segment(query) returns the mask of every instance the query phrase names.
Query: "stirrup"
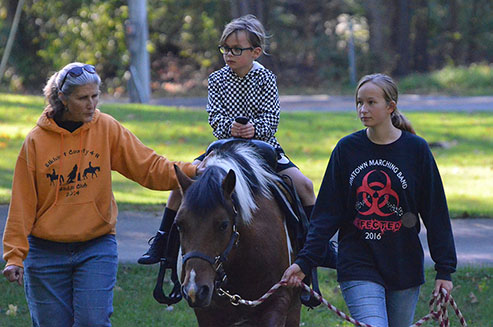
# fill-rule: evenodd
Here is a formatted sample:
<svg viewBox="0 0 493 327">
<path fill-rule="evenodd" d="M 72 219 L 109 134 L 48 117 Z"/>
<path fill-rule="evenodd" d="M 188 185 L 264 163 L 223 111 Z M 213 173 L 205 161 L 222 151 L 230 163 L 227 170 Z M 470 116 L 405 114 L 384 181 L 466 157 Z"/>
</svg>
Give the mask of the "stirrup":
<svg viewBox="0 0 493 327">
<path fill-rule="evenodd" d="M 153 296 L 156 301 L 162 304 L 171 305 L 178 303 L 182 298 L 181 289 L 181 285 L 177 276 L 176 261 L 174 264 L 165 258 L 162 258 L 160 262 L 160 267 L 155 288 L 154 287 Z M 163 283 L 167 268 L 171 270 L 171 280 L 174 285 L 172 290 L 167 297 L 163 290 Z"/>
<path fill-rule="evenodd" d="M 155 287 L 153 292 L 153 296 L 158 303 L 170 305 L 177 303 L 182 299 L 181 286 L 177 273 L 177 257 L 179 245 L 179 234 L 175 224 L 173 224 L 168 235 L 167 246 L 166 252 L 160 261 L 160 267 Z M 173 283 L 173 288 L 169 294 L 165 295 L 163 288 L 164 277 L 168 268 L 171 272 L 171 280 Z"/>
</svg>

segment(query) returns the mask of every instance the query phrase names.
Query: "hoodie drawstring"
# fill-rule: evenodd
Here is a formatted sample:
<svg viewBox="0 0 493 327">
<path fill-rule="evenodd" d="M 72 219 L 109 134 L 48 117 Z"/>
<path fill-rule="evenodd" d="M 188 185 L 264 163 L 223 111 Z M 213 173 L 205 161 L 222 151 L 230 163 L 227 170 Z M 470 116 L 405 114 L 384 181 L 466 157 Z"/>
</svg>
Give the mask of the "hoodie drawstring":
<svg viewBox="0 0 493 327">
<path fill-rule="evenodd" d="M 81 130 L 80 134 L 79 145 L 79 159 L 76 174 L 76 183 L 79 177 L 82 157 L 82 142 L 83 134 L 84 130 Z"/>
<path fill-rule="evenodd" d="M 56 205 L 58 201 L 59 191 L 61 186 L 61 182 L 63 167 L 63 160 L 64 154 L 63 156 L 64 141 L 64 137 L 63 133 L 60 133 L 61 138 L 60 147 L 60 166 L 59 173 L 58 177 L 57 184 L 55 199 L 53 206 L 57 206 Z"/>
</svg>

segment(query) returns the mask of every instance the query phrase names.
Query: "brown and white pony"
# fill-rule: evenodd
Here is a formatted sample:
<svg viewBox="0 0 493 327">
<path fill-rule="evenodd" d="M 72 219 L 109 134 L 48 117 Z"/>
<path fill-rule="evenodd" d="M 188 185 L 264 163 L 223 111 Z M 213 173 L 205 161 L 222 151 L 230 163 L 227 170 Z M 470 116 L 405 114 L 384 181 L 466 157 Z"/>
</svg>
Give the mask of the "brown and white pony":
<svg viewBox="0 0 493 327">
<path fill-rule="evenodd" d="M 255 308 L 231 304 L 228 297 L 218 295 L 218 288 L 247 300 L 256 300 L 280 280 L 285 270 L 290 264 L 294 254 L 291 248 L 283 215 L 269 190 L 279 178 L 256 154 L 256 150 L 247 144 L 241 143 L 217 150 L 207 158 L 207 168 L 197 181 L 190 179 L 177 169 L 177 174 L 183 197 L 175 222 L 180 234 L 182 259 L 177 266 L 182 267 L 181 276 L 183 296 L 194 310 L 199 326 L 299 326 L 300 318 L 300 306 L 299 290 L 282 287 L 263 303 Z"/>
</svg>

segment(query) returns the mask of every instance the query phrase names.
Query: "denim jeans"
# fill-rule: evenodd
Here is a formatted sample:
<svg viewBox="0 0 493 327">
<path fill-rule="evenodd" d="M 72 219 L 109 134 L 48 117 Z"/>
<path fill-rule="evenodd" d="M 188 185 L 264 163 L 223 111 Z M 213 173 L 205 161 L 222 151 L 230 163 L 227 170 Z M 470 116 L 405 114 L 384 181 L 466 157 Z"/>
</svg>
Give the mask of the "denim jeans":
<svg viewBox="0 0 493 327">
<path fill-rule="evenodd" d="M 86 242 L 64 243 L 53 242 L 29 236 L 29 254 L 24 262 L 25 274 L 25 293 L 32 320 L 33 327 L 54 327 L 111 326 L 110 317 L 113 311 L 113 289 L 116 283 L 116 276 L 118 264 L 117 249 L 117 243 L 114 235 L 106 235 Z"/>
<path fill-rule="evenodd" d="M 376 327 L 409 327 L 413 322 L 415 310 L 418 299 L 420 286 L 403 290 L 391 291 L 387 290 L 380 284 L 368 281 L 358 280 L 354 281 L 346 281 L 340 283 L 342 294 L 352 317 L 357 320 Z"/>
</svg>

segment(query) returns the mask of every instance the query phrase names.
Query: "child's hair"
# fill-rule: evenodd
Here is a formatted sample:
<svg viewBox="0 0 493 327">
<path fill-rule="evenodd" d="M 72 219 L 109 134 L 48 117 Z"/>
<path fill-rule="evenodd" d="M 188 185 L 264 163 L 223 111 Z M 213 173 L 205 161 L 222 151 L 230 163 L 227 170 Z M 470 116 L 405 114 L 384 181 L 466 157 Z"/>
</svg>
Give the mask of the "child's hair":
<svg viewBox="0 0 493 327">
<path fill-rule="evenodd" d="M 399 111 L 397 107 L 398 95 L 398 89 L 396 83 L 392 79 L 392 78 L 384 74 L 379 73 L 375 74 L 367 75 L 360 79 L 357 87 L 355 96 L 357 101 L 357 95 L 359 90 L 362 86 L 368 82 L 370 82 L 381 88 L 384 94 L 384 98 L 387 103 L 394 101 L 396 105 L 394 110 L 391 115 L 391 119 L 392 123 L 395 127 L 400 129 L 411 133 L 416 134 L 416 133 L 410 121 Z"/>
<path fill-rule="evenodd" d="M 266 44 L 266 40 L 267 36 L 264 28 L 261 22 L 252 14 L 249 14 L 244 16 L 237 18 L 233 20 L 225 26 L 221 37 L 219 43 L 220 45 L 224 45 L 225 41 L 230 35 L 239 31 L 246 31 L 248 40 L 254 48 L 259 47 L 261 48 L 263 53 L 266 54 L 265 48 Z"/>
<path fill-rule="evenodd" d="M 65 110 L 65 106 L 59 97 L 59 92 L 61 91 L 64 95 L 69 96 L 74 90 L 78 86 L 95 83 L 99 86 L 101 83 L 101 79 L 97 73 L 88 73 L 86 70 L 82 69 L 82 74 L 76 77 L 71 76 L 68 72 L 73 68 L 78 66 L 81 67 L 85 65 L 82 63 L 74 62 L 63 67 L 60 71 L 53 74 L 49 79 L 43 90 L 45 98 L 49 105 L 50 109 L 47 114 L 51 118 L 59 117 Z M 60 91 L 60 85 L 65 78 L 65 80 Z"/>
</svg>

